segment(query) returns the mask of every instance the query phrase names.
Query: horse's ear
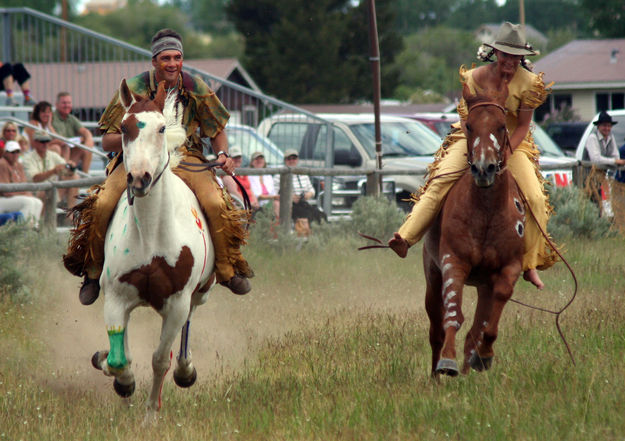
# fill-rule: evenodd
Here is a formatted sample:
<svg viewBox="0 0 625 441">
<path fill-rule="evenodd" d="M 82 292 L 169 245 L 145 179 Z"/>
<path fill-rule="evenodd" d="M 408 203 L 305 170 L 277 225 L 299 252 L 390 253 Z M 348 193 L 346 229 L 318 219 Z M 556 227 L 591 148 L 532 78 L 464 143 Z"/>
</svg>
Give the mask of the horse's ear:
<svg viewBox="0 0 625 441">
<path fill-rule="evenodd" d="M 161 81 L 158 85 L 157 90 L 155 97 L 153 101 L 156 106 L 157 104 L 157 106 L 161 112 L 163 111 L 166 97 L 167 94 L 165 85 L 165 81 Z"/>
<path fill-rule="evenodd" d="M 128 86 L 125 79 L 122 80 L 119 90 L 119 99 L 122 104 L 126 110 L 133 104 L 135 100 L 133 95 Z"/>
</svg>

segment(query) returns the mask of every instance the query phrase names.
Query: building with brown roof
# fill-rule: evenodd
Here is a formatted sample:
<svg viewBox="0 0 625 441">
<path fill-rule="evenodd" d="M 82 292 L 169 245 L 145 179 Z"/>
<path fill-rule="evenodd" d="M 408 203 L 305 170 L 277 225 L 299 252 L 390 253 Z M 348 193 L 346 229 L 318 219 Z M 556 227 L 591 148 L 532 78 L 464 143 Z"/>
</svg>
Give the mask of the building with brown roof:
<svg viewBox="0 0 625 441">
<path fill-rule="evenodd" d="M 583 120 L 590 121 L 596 113 L 602 110 L 619 109 L 625 107 L 625 39 L 604 39 L 600 40 L 574 40 L 542 58 L 535 63 L 534 72 L 544 72 L 545 83 L 554 82 L 552 93 L 545 104 L 537 110 L 536 118 L 539 122 L 545 113 L 552 112 L 565 104 L 576 110 Z"/>
</svg>

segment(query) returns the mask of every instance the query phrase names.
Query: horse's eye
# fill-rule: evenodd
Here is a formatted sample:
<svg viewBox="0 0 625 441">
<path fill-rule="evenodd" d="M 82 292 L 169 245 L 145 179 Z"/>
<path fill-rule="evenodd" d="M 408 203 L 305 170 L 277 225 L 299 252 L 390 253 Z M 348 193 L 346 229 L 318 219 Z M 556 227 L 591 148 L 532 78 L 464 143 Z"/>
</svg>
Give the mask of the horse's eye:
<svg viewBox="0 0 625 441">
<path fill-rule="evenodd" d="M 468 132 L 472 131 L 472 128 L 471 127 L 468 123 L 464 126 L 466 126 L 467 131 L 470 131 Z"/>
<path fill-rule="evenodd" d="M 121 132 L 124 134 L 128 133 L 127 132 L 127 128 L 125 126 L 121 126 Z"/>
<path fill-rule="evenodd" d="M 166 127 L 164 126 L 163 126 L 159 129 L 159 133 L 161 134 L 165 132 Z"/>
</svg>

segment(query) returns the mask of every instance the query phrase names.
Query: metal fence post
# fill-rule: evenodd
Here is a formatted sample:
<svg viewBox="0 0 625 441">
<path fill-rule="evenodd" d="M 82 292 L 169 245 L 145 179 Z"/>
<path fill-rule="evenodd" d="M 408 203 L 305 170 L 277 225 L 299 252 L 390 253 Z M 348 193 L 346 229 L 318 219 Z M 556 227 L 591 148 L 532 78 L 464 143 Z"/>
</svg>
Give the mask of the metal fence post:
<svg viewBox="0 0 625 441">
<path fill-rule="evenodd" d="M 280 210 L 279 214 L 280 218 L 280 226 L 285 232 L 289 232 L 291 227 L 292 204 L 293 196 L 293 175 L 291 171 L 287 169 L 286 171 L 280 173 L 280 187 L 279 191 L 280 197 Z"/>
</svg>

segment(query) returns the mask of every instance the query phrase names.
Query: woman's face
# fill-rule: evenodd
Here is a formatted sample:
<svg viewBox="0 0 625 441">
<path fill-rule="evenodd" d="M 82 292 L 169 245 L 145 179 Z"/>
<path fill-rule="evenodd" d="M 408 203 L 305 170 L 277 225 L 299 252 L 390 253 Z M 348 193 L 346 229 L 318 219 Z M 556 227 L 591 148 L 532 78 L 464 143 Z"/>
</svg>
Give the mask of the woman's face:
<svg viewBox="0 0 625 441">
<path fill-rule="evenodd" d="M 522 55 L 516 55 L 508 54 L 499 50 L 495 50 L 495 54 L 497 58 L 497 63 L 499 67 L 500 72 L 507 75 L 510 75 L 515 73 L 522 59 Z"/>
<path fill-rule="evenodd" d="M 256 157 L 252 162 L 252 168 L 264 168 L 265 166 L 265 160 L 263 156 L 258 156 L 260 157 Z"/>
<path fill-rule="evenodd" d="M 46 107 L 40 111 L 39 116 L 40 122 L 45 125 L 49 124 L 51 122 L 52 116 L 52 111 L 51 107 Z"/>
<path fill-rule="evenodd" d="M 5 127 L 2 135 L 5 140 L 15 140 L 17 136 L 17 130 L 15 126 L 11 125 L 10 125 L 6 127 Z"/>
</svg>

